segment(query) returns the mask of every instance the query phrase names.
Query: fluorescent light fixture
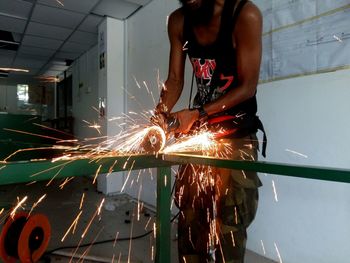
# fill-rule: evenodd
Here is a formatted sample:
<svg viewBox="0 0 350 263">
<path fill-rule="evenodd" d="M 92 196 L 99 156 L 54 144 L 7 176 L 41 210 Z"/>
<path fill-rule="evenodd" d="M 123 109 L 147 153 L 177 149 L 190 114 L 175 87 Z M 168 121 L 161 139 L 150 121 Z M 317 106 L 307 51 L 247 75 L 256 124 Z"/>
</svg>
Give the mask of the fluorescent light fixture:
<svg viewBox="0 0 350 263">
<path fill-rule="evenodd" d="M 25 69 L 11 68 L 1 68 L 0 66 L 0 70 L 4 71 L 8 71 L 21 72 L 29 72 L 29 70 Z"/>
<path fill-rule="evenodd" d="M 21 43 L 17 42 L 4 40 L 0 39 L 0 43 L 9 44 L 18 45 Z"/>
</svg>

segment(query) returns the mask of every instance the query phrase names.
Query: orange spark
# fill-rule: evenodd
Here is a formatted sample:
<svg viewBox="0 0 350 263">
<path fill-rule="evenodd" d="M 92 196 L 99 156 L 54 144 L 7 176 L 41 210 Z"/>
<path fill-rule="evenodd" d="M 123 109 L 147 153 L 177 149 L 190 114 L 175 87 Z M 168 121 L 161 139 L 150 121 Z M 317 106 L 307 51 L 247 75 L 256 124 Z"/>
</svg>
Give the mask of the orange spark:
<svg viewBox="0 0 350 263">
<path fill-rule="evenodd" d="M 61 240 L 61 242 L 63 242 L 70 231 L 74 226 L 75 229 L 75 224 L 76 226 L 78 222 L 81 215 L 83 211 L 80 211 L 79 213 L 72 223 L 68 229 L 65 233 Z"/>
<path fill-rule="evenodd" d="M 275 248 L 279 259 L 279 263 L 283 263 L 281 256 L 276 243 L 274 243 Z"/>
<path fill-rule="evenodd" d="M 103 205 L 105 198 L 103 198 L 99 206 L 90 220 L 85 229 L 83 232 L 83 235 L 82 233 L 81 238 L 84 238 L 86 234 L 92 223 L 92 222 L 96 216 L 100 214 L 102 205 Z"/>
<path fill-rule="evenodd" d="M 99 165 L 99 166 L 96 172 L 93 180 L 93 184 L 95 184 L 97 177 L 98 176 L 101 169 L 102 165 Z"/>
<path fill-rule="evenodd" d="M 46 194 L 45 194 L 39 198 L 37 202 L 34 203 L 28 215 L 28 218 L 32 212 L 35 208 L 37 206 L 38 206 L 39 203 L 45 198 L 46 198 Z"/>
<path fill-rule="evenodd" d="M 121 189 L 121 192 L 123 192 L 124 188 L 125 188 L 126 184 L 127 183 L 131 173 L 133 167 L 135 163 L 135 159 L 132 164 L 130 169 L 129 170 L 127 177 Z"/>
<path fill-rule="evenodd" d="M 74 179 L 74 177 L 69 177 L 71 178 L 66 178 L 62 184 L 60 185 L 59 186 L 60 189 L 62 190 L 67 183 Z"/>
<path fill-rule="evenodd" d="M 116 234 L 115 239 L 113 245 L 113 247 L 115 247 L 119 234 L 119 230 Z"/>
<path fill-rule="evenodd" d="M 83 193 L 81 199 L 79 207 L 79 211 L 80 209 L 81 211 L 82 207 L 84 201 L 85 193 Z"/>
<path fill-rule="evenodd" d="M 7 128 L 2 128 L 5 130 L 15 132 L 29 135 L 36 136 L 43 138 L 51 139 L 56 140 L 62 140 L 62 139 L 49 136 L 45 136 L 45 135 L 38 134 L 27 132 L 22 131 L 18 130 L 11 129 Z"/>
<path fill-rule="evenodd" d="M 274 180 L 272 180 L 272 186 L 273 188 L 275 201 L 278 202 L 278 198 L 276 189 Z"/>
<path fill-rule="evenodd" d="M 26 195 L 21 201 L 20 200 L 16 206 L 15 206 L 10 214 L 11 218 L 14 218 L 15 215 L 17 210 L 21 207 L 22 207 L 22 204 L 26 202 L 24 201 L 26 201 L 28 197 Z"/>
<path fill-rule="evenodd" d="M 150 217 L 147 222 L 144 229 L 147 230 L 147 228 L 152 218 Z"/>
</svg>

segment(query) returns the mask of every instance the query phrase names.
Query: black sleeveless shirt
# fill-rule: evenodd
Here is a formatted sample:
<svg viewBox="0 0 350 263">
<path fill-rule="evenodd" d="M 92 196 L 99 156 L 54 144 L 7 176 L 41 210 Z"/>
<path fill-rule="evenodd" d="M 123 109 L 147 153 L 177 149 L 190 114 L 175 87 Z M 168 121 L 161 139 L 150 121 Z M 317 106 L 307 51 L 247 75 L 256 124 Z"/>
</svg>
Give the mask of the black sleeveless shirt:
<svg viewBox="0 0 350 263">
<path fill-rule="evenodd" d="M 226 0 L 224 6 L 221 18 L 220 27 L 217 37 L 214 43 L 204 46 L 199 44 L 194 33 L 189 17 L 185 15 L 183 32 L 184 40 L 184 48 L 188 55 L 192 65 L 197 85 L 197 93 L 193 101 L 193 108 L 198 108 L 207 103 L 214 101 L 229 91 L 234 90 L 238 85 L 237 61 L 236 52 L 232 42 L 232 35 L 237 19 L 242 8 L 247 1 L 241 0 L 238 4 L 235 13 L 233 10 L 237 0 Z M 217 114 L 210 116 L 211 118 L 224 115 L 239 116 L 247 115 L 254 117 L 257 111 L 257 105 L 255 94 L 253 97 L 235 106 Z"/>
</svg>

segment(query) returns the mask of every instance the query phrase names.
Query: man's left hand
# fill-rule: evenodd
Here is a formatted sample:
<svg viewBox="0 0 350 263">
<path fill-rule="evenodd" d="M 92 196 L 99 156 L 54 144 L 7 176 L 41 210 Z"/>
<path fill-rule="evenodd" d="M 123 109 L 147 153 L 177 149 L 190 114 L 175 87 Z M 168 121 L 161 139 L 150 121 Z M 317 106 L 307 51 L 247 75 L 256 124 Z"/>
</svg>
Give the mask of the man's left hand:
<svg viewBox="0 0 350 263">
<path fill-rule="evenodd" d="M 178 119 L 180 124 L 178 128 L 179 129 L 176 129 L 175 133 L 188 133 L 193 125 L 198 119 L 199 115 L 199 113 L 197 109 L 192 110 L 186 109 L 179 111 L 172 114 Z"/>
</svg>

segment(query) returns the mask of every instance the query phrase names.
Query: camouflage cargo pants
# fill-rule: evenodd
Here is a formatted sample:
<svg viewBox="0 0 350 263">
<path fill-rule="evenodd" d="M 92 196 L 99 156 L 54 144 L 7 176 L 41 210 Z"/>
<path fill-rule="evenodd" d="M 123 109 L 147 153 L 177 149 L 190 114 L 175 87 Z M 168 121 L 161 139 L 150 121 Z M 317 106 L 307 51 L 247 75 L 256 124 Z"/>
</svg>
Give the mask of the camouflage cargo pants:
<svg viewBox="0 0 350 263">
<path fill-rule="evenodd" d="M 255 172 L 241 171 L 204 166 L 188 165 L 180 167 L 176 182 L 175 201 L 180 210 L 178 226 L 178 238 L 179 262 L 184 263 L 226 262 L 227 263 L 243 263 L 247 236 L 246 230 L 255 217 L 258 203 L 258 188 L 261 184 Z M 249 136 L 241 139 L 236 139 L 226 140 L 234 150 L 229 157 L 236 160 L 250 158 L 255 159 L 257 155 L 257 142 L 255 136 Z"/>
</svg>

